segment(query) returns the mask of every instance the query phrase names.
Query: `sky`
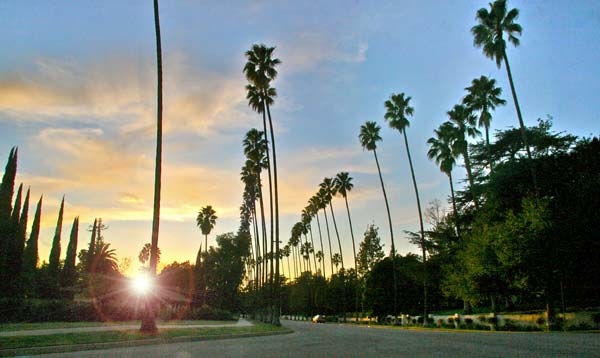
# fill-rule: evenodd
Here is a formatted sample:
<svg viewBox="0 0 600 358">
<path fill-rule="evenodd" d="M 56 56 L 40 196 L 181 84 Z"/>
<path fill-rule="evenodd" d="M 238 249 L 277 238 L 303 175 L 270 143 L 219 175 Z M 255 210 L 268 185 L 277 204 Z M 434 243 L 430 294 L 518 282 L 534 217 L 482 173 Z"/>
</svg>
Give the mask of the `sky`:
<svg viewBox="0 0 600 358">
<path fill-rule="evenodd" d="M 407 239 L 404 230 L 418 231 L 415 197 L 402 136 L 384 123 L 384 103 L 393 92 L 410 95 L 414 113 L 407 133 L 424 210 L 436 198 L 446 205 L 449 188 L 447 178 L 427 156 L 427 140 L 447 117 L 445 113 L 461 100 L 472 79 L 485 75 L 496 79 L 508 104 L 493 113 L 492 130 L 518 125 L 505 71 L 474 47 L 470 28 L 476 24 L 475 12 L 488 1 L 202 1 L 176 0 L 160 2 L 164 86 L 163 183 L 159 245 L 163 262 L 194 260 L 202 238 L 194 220 L 200 207 L 212 204 L 219 218 L 208 242 L 214 246 L 216 234 L 237 231 L 243 186 L 238 177 L 244 161 L 241 142 L 248 129 L 262 127 L 262 119 L 246 105 L 243 70 L 244 54 L 255 42 L 277 47 L 273 55 L 282 61 L 273 85 L 279 92 L 272 110 L 276 139 L 280 193 L 281 240 L 286 243 L 292 226 L 323 179 L 345 170 L 353 177 L 354 189 L 348 196 L 357 246 L 369 224 L 377 224 L 386 253 L 390 248 L 390 234 L 373 154 L 362 150 L 358 140 L 359 127 L 366 121 L 376 121 L 382 128 L 378 154 L 389 199 L 397 249 L 400 253 L 419 252 Z M 39 259 L 47 261 L 61 198 L 65 195 L 65 216 L 62 239 L 63 257 L 73 217 L 80 216 L 79 249 L 87 247 L 89 227 L 97 216 L 109 227 L 103 234 L 120 259 L 130 258 L 136 268 L 138 252 L 151 236 L 156 116 L 156 71 L 154 23 L 152 1 L 80 1 L 74 2 L 1 0 L 0 6 L 0 160 L 4 163 L 12 146 L 19 146 L 18 181 L 32 189 L 31 218 L 36 200 L 44 194 Z M 519 48 L 509 47 L 507 52 L 526 125 L 534 125 L 537 118 L 553 117 L 554 129 L 582 136 L 599 135 L 600 111 L 600 1 L 522 1 L 510 0 L 508 6 L 520 9 L 519 23 L 524 27 Z M 336 198 L 333 204 L 347 268 L 352 266 L 352 247 L 343 199 Z M 464 167 L 454 171 L 458 187 L 464 186 Z"/>
</svg>

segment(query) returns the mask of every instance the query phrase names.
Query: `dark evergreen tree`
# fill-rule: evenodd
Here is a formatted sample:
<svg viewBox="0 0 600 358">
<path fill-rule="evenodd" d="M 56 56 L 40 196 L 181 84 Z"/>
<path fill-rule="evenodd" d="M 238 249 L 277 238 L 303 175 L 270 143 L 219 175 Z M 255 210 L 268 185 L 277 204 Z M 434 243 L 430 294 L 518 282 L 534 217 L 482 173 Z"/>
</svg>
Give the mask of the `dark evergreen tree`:
<svg viewBox="0 0 600 358">
<path fill-rule="evenodd" d="M 64 210 L 64 195 L 63 197 L 59 211 L 55 232 L 49 258 L 49 273 L 53 276 L 58 280 L 57 276 L 59 272 L 60 266 L 60 258 L 61 246 L 60 242 L 61 236 L 62 226 Z"/>
<path fill-rule="evenodd" d="M 27 293 L 30 294 L 32 289 L 31 283 L 35 274 L 37 267 L 39 257 L 38 256 L 38 242 L 40 229 L 41 215 L 43 197 L 42 195 L 37 205 L 31 232 L 29 239 L 27 242 L 23 256 L 23 261 L 22 280 L 28 287 Z"/>
<path fill-rule="evenodd" d="M 89 244 L 87 252 L 88 253 L 86 262 L 84 268 L 85 266 L 86 271 L 90 272 L 91 269 L 94 256 L 95 249 L 96 243 L 96 237 L 98 225 L 98 221 L 96 218 L 92 227 L 92 233 Z"/>
<path fill-rule="evenodd" d="M 15 271 L 18 276 L 19 269 L 15 270 L 14 263 L 14 255 L 18 245 L 17 233 L 19 225 L 19 218 L 21 209 L 22 187 L 22 183 L 18 189 L 10 221 L 6 227 L 5 236 L 6 241 L 5 244 L 5 254 L 4 263 L 3 280 L 0 284 L 0 297 L 14 297 L 14 288 L 11 284 L 14 280 Z"/>
<path fill-rule="evenodd" d="M 67 249 L 66 256 L 63 268 L 61 274 L 61 286 L 63 291 L 66 298 L 72 299 L 74 291 L 73 289 L 76 282 L 76 276 L 75 263 L 78 237 L 79 221 L 79 217 L 75 217 L 72 227 L 70 237 L 69 243 Z"/>
<path fill-rule="evenodd" d="M 5 291 L 4 283 L 6 283 L 6 260 L 8 256 L 8 251 L 11 234 L 11 226 L 12 200 L 14 192 L 14 185 L 17 168 L 17 155 L 18 149 L 14 146 L 10 152 L 1 184 L 0 185 L 0 291 Z"/>
</svg>

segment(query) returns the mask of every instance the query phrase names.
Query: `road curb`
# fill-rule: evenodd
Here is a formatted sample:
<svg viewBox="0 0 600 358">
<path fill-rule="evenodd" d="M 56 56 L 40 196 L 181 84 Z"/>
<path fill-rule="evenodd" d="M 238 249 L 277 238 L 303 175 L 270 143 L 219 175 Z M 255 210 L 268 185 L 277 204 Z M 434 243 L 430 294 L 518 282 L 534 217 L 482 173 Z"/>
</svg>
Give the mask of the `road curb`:
<svg viewBox="0 0 600 358">
<path fill-rule="evenodd" d="M 0 349 L 0 357 L 8 357 L 24 355 L 31 355 L 57 353 L 70 352 L 116 348 L 122 348 L 149 345 L 155 345 L 175 343 L 199 341 L 220 340 L 280 335 L 293 333 L 294 331 L 289 329 L 279 331 L 248 333 L 215 335 L 207 336 L 188 336 L 169 338 L 159 338 L 138 340 L 114 342 L 110 342 L 83 344 L 54 346 L 40 347 L 34 347 L 7 349 Z"/>
</svg>

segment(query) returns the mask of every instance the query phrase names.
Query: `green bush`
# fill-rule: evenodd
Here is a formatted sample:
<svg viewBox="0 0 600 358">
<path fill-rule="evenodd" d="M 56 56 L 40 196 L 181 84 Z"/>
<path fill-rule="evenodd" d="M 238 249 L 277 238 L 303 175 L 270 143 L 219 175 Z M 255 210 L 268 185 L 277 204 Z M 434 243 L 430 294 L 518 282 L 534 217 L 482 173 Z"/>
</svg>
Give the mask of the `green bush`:
<svg viewBox="0 0 600 358">
<path fill-rule="evenodd" d="M 467 326 L 471 326 L 473 323 L 473 319 L 469 318 L 465 318 L 465 320 L 464 321 Z"/>
<path fill-rule="evenodd" d="M 598 326 L 600 325 L 600 312 L 596 312 L 592 314 L 592 319 L 595 325 Z"/>
<path fill-rule="evenodd" d="M 567 326 L 566 329 L 568 331 L 579 331 L 592 330 L 595 328 L 589 324 L 585 322 L 582 322 L 577 325 Z"/>
<path fill-rule="evenodd" d="M 188 310 L 183 314 L 182 319 L 191 320 L 237 320 L 230 311 L 220 309 L 211 307 L 206 305 L 202 306 L 197 308 L 192 308 Z"/>
</svg>

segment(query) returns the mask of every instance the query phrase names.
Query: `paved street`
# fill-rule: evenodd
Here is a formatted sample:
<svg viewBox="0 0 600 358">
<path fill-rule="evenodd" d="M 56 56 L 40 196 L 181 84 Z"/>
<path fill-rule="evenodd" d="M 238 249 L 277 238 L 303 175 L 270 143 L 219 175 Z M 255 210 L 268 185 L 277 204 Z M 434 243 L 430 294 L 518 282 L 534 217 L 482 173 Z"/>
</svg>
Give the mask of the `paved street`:
<svg viewBox="0 0 600 358">
<path fill-rule="evenodd" d="M 600 334 L 528 333 L 498 333 L 444 332 L 374 328 L 302 322 L 283 321 L 284 325 L 294 329 L 295 333 L 286 335 L 213 341 L 189 342 L 182 343 L 57 354 L 43 357 L 103 357 L 107 356 L 120 357 L 214 357 L 272 357 L 276 356 L 291 357 L 411 357 L 415 356 L 440 357 L 569 357 L 577 356 L 584 357 L 600 356 Z"/>
</svg>

